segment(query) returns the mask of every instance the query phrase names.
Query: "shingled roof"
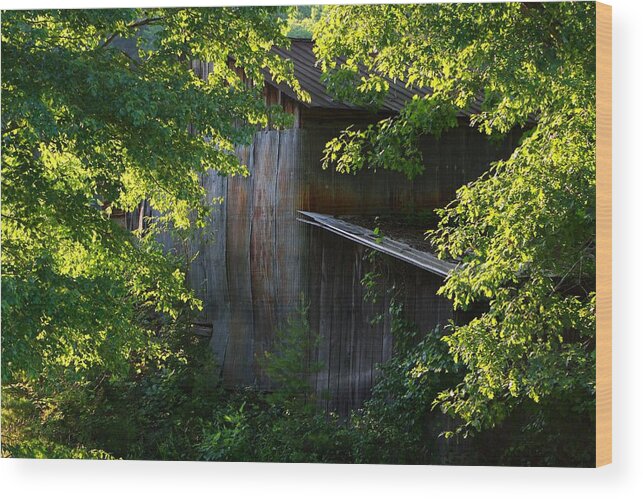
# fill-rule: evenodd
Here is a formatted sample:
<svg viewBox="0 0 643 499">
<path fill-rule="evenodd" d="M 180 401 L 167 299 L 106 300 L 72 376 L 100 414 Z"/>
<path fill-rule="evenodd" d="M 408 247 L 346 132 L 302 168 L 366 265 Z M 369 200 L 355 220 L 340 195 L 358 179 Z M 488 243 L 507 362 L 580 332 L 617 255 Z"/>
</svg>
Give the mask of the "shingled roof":
<svg viewBox="0 0 643 499">
<path fill-rule="evenodd" d="M 301 104 L 307 107 L 347 110 L 358 110 L 363 108 L 352 103 L 334 99 L 321 81 L 322 73 L 313 50 L 313 41 L 304 39 L 291 39 L 291 45 L 288 49 L 277 47 L 272 48 L 273 52 L 284 58 L 292 61 L 294 65 L 294 73 L 301 86 L 311 97 L 311 102 Z M 389 85 L 389 92 L 379 110 L 398 113 L 408 101 L 412 99 L 414 95 L 424 96 L 431 93 L 431 89 L 427 87 L 422 88 L 414 87 L 408 88 L 403 81 L 386 78 Z M 268 77 L 268 82 L 280 90 L 289 97 L 300 102 L 294 91 L 285 84 L 276 84 Z M 466 117 L 480 110 L 477 103 L 467 110 L 460 113 L 460 117 Z"/>
</svg>

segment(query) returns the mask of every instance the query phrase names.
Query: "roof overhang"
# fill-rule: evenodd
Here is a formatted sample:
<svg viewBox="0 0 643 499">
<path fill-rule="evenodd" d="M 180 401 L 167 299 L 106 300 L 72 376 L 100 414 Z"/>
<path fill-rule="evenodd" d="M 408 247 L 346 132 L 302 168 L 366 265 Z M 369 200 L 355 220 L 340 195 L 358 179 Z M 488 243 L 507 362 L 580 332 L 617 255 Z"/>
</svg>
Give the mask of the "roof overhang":
<svg viewBox="0 0 643 499">
<path fill-rule="evenodd" d="M 302 216 L 299 221 L 328 230 L 333 233 L 406 262 L 422 269 L 446 278 L 457 264 L 440 259 L 429 252 L 421 251 L 406 244 L 384 236 L 377 235 L 371 230 L 328 215 L 304 211 L 298 211 Z"/>
</svg>

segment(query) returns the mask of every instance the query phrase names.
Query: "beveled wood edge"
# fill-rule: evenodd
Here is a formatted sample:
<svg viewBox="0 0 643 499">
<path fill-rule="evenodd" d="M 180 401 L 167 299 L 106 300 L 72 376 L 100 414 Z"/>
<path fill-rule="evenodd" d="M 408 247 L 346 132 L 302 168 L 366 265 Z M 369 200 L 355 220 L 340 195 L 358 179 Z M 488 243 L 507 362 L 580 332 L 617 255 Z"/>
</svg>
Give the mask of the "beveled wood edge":
<svg viewBox="0 0 643 499">
<path fill-rule="evenodd" d="M 596 132 L 597 136 L 596 153 L 596 183 L 597 263 L 596 283 L 597 287 L 596 312 L 596 467 L 612 463 L 612 272 L 612 143 L 612 6 L 597 2 L 596 7 Z"/>
</svg>

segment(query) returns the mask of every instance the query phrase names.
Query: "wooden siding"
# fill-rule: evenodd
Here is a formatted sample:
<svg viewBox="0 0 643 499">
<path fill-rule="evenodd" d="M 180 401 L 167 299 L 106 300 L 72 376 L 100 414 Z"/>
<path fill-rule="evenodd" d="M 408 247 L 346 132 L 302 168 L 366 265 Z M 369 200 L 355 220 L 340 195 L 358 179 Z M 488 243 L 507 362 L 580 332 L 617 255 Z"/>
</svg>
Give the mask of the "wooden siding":
<svg viewBox="0 0 643 499">
<path fill-rule="evenodd" d="M 310 237 L 320 249 L 309 268 L 311 274 L 320 277 L 310 281 L 307 294 L 312 310 L 319 310 L 318 314 L 310 315 L 311 327 L 320 334 L 320 344 L 313 358 L 322 364 L 324 368 L 314 376 L 315 390 L 325 409 L 345 414 L 352 408 L 359 407 L 370 394 L 370 389 L 377 375 L 378 365 L 390 359 L 394 348 L 389 315 L 390 295 L 383 294 L 373 302 L 365 299 L 365 290 L 361 283 L 365 273 L 374 270 L 374 264 L 365 258 L 367 248 L 316 227 L 310 227 Z M 399 300 L 404 304 L 408 319 L 415 322 L 422 331 L 429 331 L 439 324 L 453 317 L 452 305 L 447 301 L 435 294 L 444 279 L 388 256 L 380 255 L 378 266 L 386 269 L 383 273 L 386 277 L 382 287 L 386 288 L 395 284 Z M 376 316 L 382 316 L 383 320 L 375 321 Z"/>
<path fill-rule="evenodd" d="M 321 169 L 320 162 L 323 146 L 338 130 L 330 128 L 259 131 L 252 146 L 238 150 L 239 158 L 249 166 L 250 178 L 220 177 L 214 173 L 203 174 L 202 181 L 211 200 L 222 195 L 224 203 L 216 207 L 210 225 L 194 237 L 186 247 L 179 248 L 166 238 L 165 245 L 188 256 L 198 254 L 189 267 L 188 280 L 204 303 L 203 315 L 198 321 L 212 324 L 211 346 L 220 365 L 226 385 L 252 384 L 261 388 L 271 388 L 257 360 L 272 347 L 276 330 L 296 308 L 299 294 L 303 292 L 310 305 L 310 324 L 321 340 L 309 357 L 325 365 L 311 380 L 324 407 L 342 413 L 361 405 L 368 394 L 377 374 L 377 365 L 389 359 L 394 348 L 385 298 L 372 303 L 365 302 L 361 281 L 371 264 L 364 260 L 365 247 L 321 229 L 297 222 L 298 210 L 335 214 L 377 214 L 435 209 L 453 199 L 457 187 L 478 177 L 491 161 L 508 155 L 513 146 L 513 136 L 503 144 L 493 145 L 472 129 L 461 127 L 443 135 L 440 140 L 429 138 L 421 142 L 428 168 L 423 175 L 411 181 L 400 174 L 387 171 L 360 173 L 354 176 Z M 424 331 L 453 317 L 451 305 L 435 294 L 443 278 L 383 255 L 389 279 L 404 284 L 404 300 L 408 316 Z M 373 325 L 372 320 L 376 314 L 384 314 L 384 320 Z"/>
</svg>

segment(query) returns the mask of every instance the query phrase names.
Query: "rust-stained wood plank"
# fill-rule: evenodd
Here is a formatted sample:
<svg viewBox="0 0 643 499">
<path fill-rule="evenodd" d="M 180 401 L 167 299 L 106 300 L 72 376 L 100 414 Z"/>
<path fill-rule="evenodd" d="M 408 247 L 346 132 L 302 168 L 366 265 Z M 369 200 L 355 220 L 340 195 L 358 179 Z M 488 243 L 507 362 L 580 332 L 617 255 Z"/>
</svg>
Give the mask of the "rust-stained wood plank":
<svg viewBox="0 0 643 499">
<path fill-rule="evenodd" d="M 263 373 L 259 362 L 272 347 L 272 341 L 277 325 L 275 305 L 276 300 L 275 257 L 276 190 L 275 183 L 278 167 L 279 131 L 265 131 L 255 134 L 255 165 L 261 165 L 253 170 L 253 196 L 251 222 L 250 251 L 251 279 L 253 299 L 253 321 L 254 325 L 253 358 L 255 378 L 261 386 L 269 386 L 269 381 Z"/>
<path fill-rule="evenodd" d="M 301 225 L 296 220 L 298 193 L 300 186 L 299 149 L 299 135 L 295 129 L 279 132 L 279 144 L 277 170 L 274 180 L 275 190 L 275 264 L 276 294 L 275 304 L 277 321 L 282 325 L 293 312 L 302 291 L 302 257 L 306 250 L 304 246 L 304 231 Z"/>
</svg>

